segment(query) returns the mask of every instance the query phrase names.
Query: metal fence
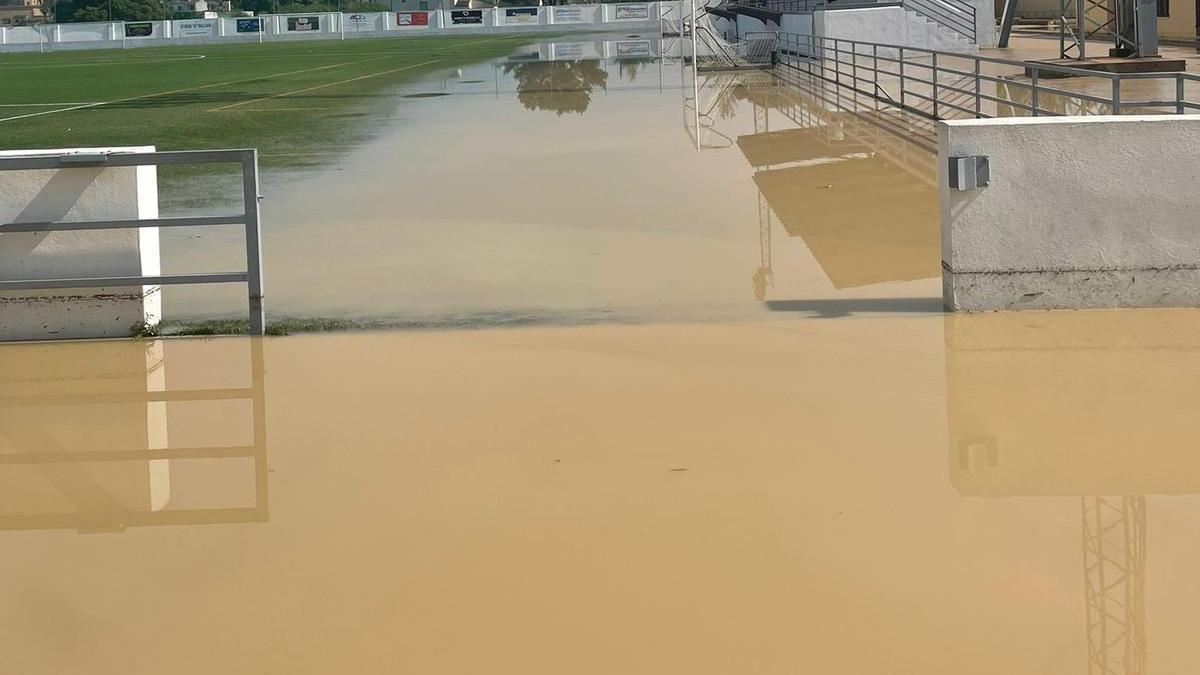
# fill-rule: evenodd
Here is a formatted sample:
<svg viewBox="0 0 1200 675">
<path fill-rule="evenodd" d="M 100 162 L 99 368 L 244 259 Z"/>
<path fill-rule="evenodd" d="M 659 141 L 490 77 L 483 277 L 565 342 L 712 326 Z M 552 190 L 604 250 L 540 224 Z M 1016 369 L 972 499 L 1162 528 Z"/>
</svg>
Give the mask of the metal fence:
<svg viewBox="0 0 1200 675">
<path fill-rule="evenodd" d="M 0 224 L 0 233 L 136 229 L 150 227 L 186 227 L 243 224 L 245 228 L 246 271 L 230 272 L 147 276 L 91 277 L 0 281 L 0 291 L 36 290 L 230 283 L 244 283 L 248 285 L 249 331 L 252 335 L 263 335 L 265 327 L 257 149 L 224 150 L 47 155 L 0 158 L 0 170 L 41 170 L 92 167 L 120 167 L 182 165 L 233 164 L 240 165 L 243 190 L 243 212 L 238 214 L 211 216 L 121 220 L 62 222 L 32 222 Z"/>
<path fill-rule="evenodd" d="M 780 32 L 778 64 L 883 100 L 907 111 L 933 119 L 963 117 L 1041 116 L 1140 113 L 1186 113 L 1200 109 L 1200 75 L 1186 72 L 1156 73 L 1115 73 L 904 46 Z"/>
</svg>

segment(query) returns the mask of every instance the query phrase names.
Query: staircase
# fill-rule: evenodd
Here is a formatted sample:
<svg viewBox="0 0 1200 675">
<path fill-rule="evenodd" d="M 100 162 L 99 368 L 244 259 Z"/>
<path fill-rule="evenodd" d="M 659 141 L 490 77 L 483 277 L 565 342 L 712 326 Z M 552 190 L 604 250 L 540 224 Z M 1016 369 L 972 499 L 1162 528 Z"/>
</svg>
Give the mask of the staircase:
<svg viewBox="0 0 1200 675">
<path fill-rule="evenodd" d="M 981 41 L 989 44 L 993 36 L 978 34 L 976 0 L 731 0 L 720 6 L 726 11 L 758 18 L 766 23 L 768 18 L 786 32 L 802 32 L 784 25 L 787 15 L 823 15 L 824 21 L 813 19 L 812 32 L 824 36 L 959 52 L 973 52 Z M 853 15 L 839 15 L 841 10 L 856 10 Z M 869 10 L 873 16 L 866 16 L 862 10 Z"/>
</svg>

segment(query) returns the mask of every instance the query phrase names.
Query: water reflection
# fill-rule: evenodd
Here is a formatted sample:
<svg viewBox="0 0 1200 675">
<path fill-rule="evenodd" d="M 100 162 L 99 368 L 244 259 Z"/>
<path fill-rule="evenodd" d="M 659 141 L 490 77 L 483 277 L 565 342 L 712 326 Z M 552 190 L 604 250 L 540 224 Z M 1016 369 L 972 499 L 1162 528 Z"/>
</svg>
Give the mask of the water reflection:
<svg viewBox="0 0 1200 675">
<path fill-rule="evenodd" d="M 0 376 L 5 394 L 0 398 L 0 530 L 74 529 L 80 532 L 121 532 L 134 526 L 262 522 L 268 517 L 265 404 L 262 343 L 241 341 L 201 345 L 158 341 L 149 343 L 93 343 L 10 346 L 0 350 Z M 224 357 L 202 365 L 195 360 L 198 345 L 204 352 L 223 351 Z M 227 386 L 244 379 L 247 386 Z"/>
<path fill-rule="evenodd" d="M 517 88 L 517 98 L 526 109 L 533 111 L 543 110 L 555 112 L 559 116 L 569 113 L 584 113 L 590 106 L 593 88 L 606 89 L 608 74 L 601 66 L 600 61 L 590 60 L 508 63 L 503 65 L 504 73 L 513 77 Z"/>
<path fill-rule="evenodd" d="M 753 111 L 753 133 L 736 136 L 736 145 L 755 172 L 753 178 L 757 191 L 760 263 L 751 278 L 754 299 L 764 301 L 775 282 L 773 255 L 773 219 L 777 219 L 785 236 L 801 239 L 835 289 L 937 277 L 940 273 L 937 204 L 932 150 L 925 134 L 911 134 L 910 121 L 871 99 L 864 101 L 826 83 L 783 80 L 771 73 L 698 75 L 704 82 L 695 87 L 703 137 L 715 135 L 713 113 L 724 119 L 733 116 L 736 101 L 749 103 Z M 701 148 L 715 147 L 709 142 L 699 142 Z"/>
<path fill-rule="evenodd" d="M 1074 497 L 1079 499 L 1089 667 L 1096 673 L 1138 675 L 1146 671 L 1146 555 L 1148 495 L 1200 494 L 1200 457 L 1185 449 L 1194 444 L 1195 411 L 1200 399 L 1193 382 L 1200 371 L 1200 317 L 1189 311 L 1102 311 L 947 316 L 945 320 L 947 403 L 951 482 L 963 497 Z"/>
</svg>

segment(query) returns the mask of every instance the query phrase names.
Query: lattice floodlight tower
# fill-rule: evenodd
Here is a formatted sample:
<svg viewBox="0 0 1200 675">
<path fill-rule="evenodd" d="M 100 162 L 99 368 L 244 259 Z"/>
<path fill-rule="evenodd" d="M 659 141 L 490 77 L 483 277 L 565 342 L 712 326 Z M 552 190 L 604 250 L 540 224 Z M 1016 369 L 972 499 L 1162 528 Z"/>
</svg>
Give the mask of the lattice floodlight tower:
<svg viewBox="0 0 1200 675">
<path fill-rule="evenodd" d="M 1152 57 L 1158 55 L 1157 32 L 1157 0 L 1060 0 L 1060 57 L 1066 59 L 1087 59 L 1087 40 L 1092 39 L 1111 39 L 1114 45 L 1106 56 L 1125 57 Z"/>
</svg>

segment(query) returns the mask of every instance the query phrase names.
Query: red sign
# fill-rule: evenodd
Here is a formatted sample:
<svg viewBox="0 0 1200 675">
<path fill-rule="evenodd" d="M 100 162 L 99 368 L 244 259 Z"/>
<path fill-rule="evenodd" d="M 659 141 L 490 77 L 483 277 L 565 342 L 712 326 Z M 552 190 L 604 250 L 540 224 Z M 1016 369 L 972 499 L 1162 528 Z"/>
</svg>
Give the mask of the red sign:
<svg viewBox="0 0 1200 675">
<path fill-rule="evenodd" d="M 428 12 L 398 12 L 396 16 L 396 26 L 428 26 Z"/>
</svg>

